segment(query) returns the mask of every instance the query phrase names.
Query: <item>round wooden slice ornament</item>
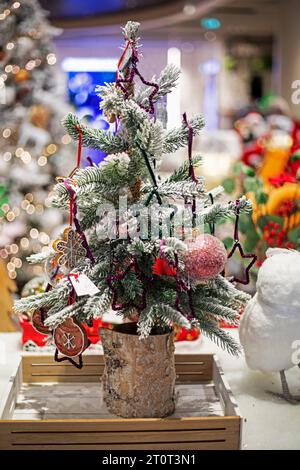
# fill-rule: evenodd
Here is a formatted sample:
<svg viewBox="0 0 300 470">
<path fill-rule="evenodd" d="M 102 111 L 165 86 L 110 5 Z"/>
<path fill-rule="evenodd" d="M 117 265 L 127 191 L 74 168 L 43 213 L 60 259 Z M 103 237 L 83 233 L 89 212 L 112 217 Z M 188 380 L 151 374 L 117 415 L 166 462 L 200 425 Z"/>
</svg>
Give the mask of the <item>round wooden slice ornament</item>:
<svg viewBox="0 0 300 470">
<path fill-rule="evenodd" d="M 58 351 L 62 354 L 67 357 L 74 357 L 78 356 L 88 347 L 89 343 L 87 335 L 85 330 L 77 320 L 73 318 L 68 318 L 54 330 L 54 334 L 53 335 L 55 344 Z"/>
</svg>

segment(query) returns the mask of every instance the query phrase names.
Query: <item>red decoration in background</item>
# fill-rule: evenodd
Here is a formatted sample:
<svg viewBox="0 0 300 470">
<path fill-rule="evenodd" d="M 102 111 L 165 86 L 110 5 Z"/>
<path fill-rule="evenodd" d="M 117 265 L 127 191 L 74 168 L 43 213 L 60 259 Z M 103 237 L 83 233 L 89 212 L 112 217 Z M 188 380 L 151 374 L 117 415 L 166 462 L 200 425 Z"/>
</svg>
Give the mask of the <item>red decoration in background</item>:
<svg viewBox="0 0 300 470">
<path fill-rule="evenodd" d="M 199 338 L 201 333 L 199 329 L 197 328 L 192 328 L 188 331 L 186 328 L 174 326 L 174 340 L 175 342 L 184 341 L 193 341 Z"/>
<path fill-rule="evenodd" d="M 85 329 L 88 336 L 88 338 L 91 344 L 95 344 L 99 342 L 101 340 L 99 332 L 99 328 L 102 327 L 111 329 L 112 328 L 112 324 L 107 322 L 104 322 L 100 319 L 93 319 L 90 326 L 89 324 L 83 323 L 82 324 Z"/>
<path fill-rule="evenodd" d="M 263 228 L 263 237 L 265 241 L 269 247 L 278 247 L 282 248 L 291 249 L 295 248 L 295 246 L 292 242 L 288 240 L 286 230 L 282 229 L 279 223 L 273 221 L 269 221 Z M 280 209 L 284 211 L 284 206 Z"/>
<path fill-rule="evenodd" d="M 272 185 L 276 187 L 280 187 L 284 185 L 284 184 L 288 182 L 293 183 L 297 182 L 297 181 L 296 177 L 288 173 L 284 172 L 277 176 L 272 178 L 269 178 L 269 181 Z"/>
<path fill-rule="evenodd" d="M 293 146 L 291 150 L 293 154 L 298 148 L 299 150 L 300 142 L 300 122 L 296 120 L 293 120 L 293 128 L 291 132 L 291 136 L 293 140 Z"/>
<path fill-rule="evenodd" d="M 45 342 L 47 338 L 47 335 L 39 332 L 35 329 L 29 318 L 27 314 L 22 314 L 19 318 L 19 323 L 22 329 L 22 343 L 23 345 L 28 343 L 29 341 L 35 344 L 36 346 L 41 347 L 45 346 Z"/>
<path fill-rule="evenodd" d="M 46 334 L 43 334 L 37 331 L 34 327 L 27 314 L 23 314 L 19 319 L 19 323 L 22 329 L 22 345 L 26 344 L 30 341 L 34 343 L 37 347 L 44 347 L 47 336 Z M 81 323 L 86 332 L 89 340 L 91 344 L 97 344 L 100 340 L 99 328 L 102 327 L 108 328 L 112 328 L 112 324 L 108 322 L 104 322 L 100 319 L 93 319 L 92 322 L 91 327 L 85 323 Z"/>
<path fill-rule="evenodd" d="M 265 150 L 263 145 L 262 145 L 260 141 L 258 141 L 245 148 L 245 149 L 242 156 L 242 161 L 247 165 L 252 167 L 256 167 L 258 164 L 263 158 L 264 150 Z"/>
<path fill-rule="evenodd" d="M 240 311 L 236 318 L 237 322 L 237 324 L 232 324 L 228 323 L 224 320 L 221 320 L 219 324 L 220 328 L 227 328 L 234 329 L 238 328 L 238 324 L 241 316 L 243 314 L 244 308 L 240 308 Z"/>
</svg>

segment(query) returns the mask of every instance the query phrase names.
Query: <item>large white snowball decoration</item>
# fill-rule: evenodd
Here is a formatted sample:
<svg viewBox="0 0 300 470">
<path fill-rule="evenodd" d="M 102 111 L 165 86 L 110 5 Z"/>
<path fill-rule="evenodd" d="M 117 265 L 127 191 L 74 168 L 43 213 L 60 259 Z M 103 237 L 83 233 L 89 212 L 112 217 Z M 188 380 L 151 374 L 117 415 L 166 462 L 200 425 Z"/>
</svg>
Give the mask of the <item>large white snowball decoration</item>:
<svg viewBox="0 0 300 470">
<path fill-rule="evenodd" d="M 195 280 L 208 280 L 213 278 L 223 271 L 227 260 L 227 252 L 222 242 L 217 238 L 209 234 L 204 234 L 189 238 L 185 242 L 187 249 L 185 253 L 185 268 L 188 276 Z"/>
<path fill-rule="evenodd" d="M 293 250 L 274 248 L 267 251 L 267 258 L 258 272 L 257 285 L 257 292 L 247 305 L 240 321 L 239 334 L 241 343 L 244 349 L 247 365 L 252 369 L 256 369 L 266 372 L 273 372 L 286 370 L 298 364 L 300 360 L 297 350 L 297 342 L 300 338 L 300 253 Z"/>
</svg>

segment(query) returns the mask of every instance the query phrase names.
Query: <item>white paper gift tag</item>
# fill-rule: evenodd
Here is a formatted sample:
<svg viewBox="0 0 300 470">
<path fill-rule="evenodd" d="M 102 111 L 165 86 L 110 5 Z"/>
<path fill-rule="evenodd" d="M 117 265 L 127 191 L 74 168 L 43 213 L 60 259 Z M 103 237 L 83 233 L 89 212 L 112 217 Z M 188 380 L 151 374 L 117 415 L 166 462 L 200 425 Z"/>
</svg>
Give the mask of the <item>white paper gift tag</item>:
<svg viewBox="0 0 300 470">
<path fill-rule="evenodd" d="M 77 276 L 70 276 L 70 279 L 75 291 L 78 296 L 82 296 L 87 295 L 92 296 L 98 293 L 100 291 L 99 290 L 95 284 L 84 274 L 80 274 Z"/>
</svg>

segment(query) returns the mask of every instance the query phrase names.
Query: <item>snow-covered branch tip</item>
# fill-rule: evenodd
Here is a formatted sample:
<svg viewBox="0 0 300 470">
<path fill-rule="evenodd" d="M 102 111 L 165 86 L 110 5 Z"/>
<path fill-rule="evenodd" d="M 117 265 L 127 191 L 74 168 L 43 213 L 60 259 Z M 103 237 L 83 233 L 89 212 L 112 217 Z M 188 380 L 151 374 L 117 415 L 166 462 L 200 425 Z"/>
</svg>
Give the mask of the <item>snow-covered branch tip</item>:
<svg viewBox="0 0 300 470">
<path fill-rule="evenodd" d="M 140 38 L 138 36 L 140 25 L 140 23 L 139 22 L 131 21 L 127 21 L 126 26 L 121 28 L 125 39 L 135 43 L 135 47 L 137 46 L 137 42 L 138 42 Z"/>
<path fill-rule="evenodd" d="M 127 146 L 125 142 L 120 135 L 114 136 L 111 132 L 99 129 L 89 128 L 78 119 L 77 116 L 69 112 L 62 122 L 63 126 L 71 137 L 76 141 L 79 139 L 79 135 L 78 126 L 81 130 L 82 134 L 82 144 L 87 147 L 101 150 L 109 154 L 113 153 L 117 153 L 125 151 Z"/>
<path fill-rule="evenodd" d="M 186 146 L 188 142 L 188 128 L 184 122 L 180 127 L 174 128 L 166 132 L 164 139 L 163 149 L 163 153 L 170 153 L 174 152 L 180 148 Z M 193 134 L 194 136 L 198 135 L 205 125 L 205 121 L 203 116 L 198 116 L 191 119 L 190 124 L 193 129 Z"/>
<path fill-rule="evenodd" d="M 160 75 L 157 81 L 159 88 L 158 92 L 154 96 L 152 101 L 157 102 L 159 99 L 168 94 L 171 93 L 172 89 L 177 86 L 180 73 L 180 69 L 176 67 L 176 66 L 172 64 L 168 64 L 163 70 Z M 140 105 L 145 106 L 152 90 L 147 87 L 141 87 L 138 91 L 136 96 L 136 100 Z M 151 82 L 156 82 L 156 78 L 155 76 L 151 78 Z"/>
</svg>

